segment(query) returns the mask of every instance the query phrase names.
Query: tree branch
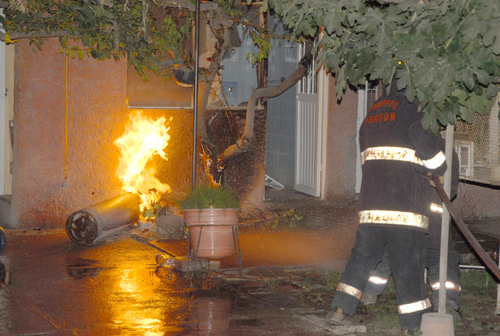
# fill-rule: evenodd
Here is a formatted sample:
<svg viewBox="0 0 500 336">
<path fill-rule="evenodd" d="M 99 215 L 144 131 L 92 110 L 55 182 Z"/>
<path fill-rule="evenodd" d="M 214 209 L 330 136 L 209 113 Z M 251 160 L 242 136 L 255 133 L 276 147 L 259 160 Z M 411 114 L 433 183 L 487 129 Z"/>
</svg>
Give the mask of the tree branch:
<svg viewBox="0 0 500 336">
<path fill-rule="evenodd" d="M 44 38 L 55 37 L 68 36 L 72 36 L 76 37 L 80 34 L 75 34 L 71 35 L 71 34 L 65 31 L 55 31 L 50 33 L 46 32 L 34 32 L 30 34 L 26 33 L 10 32 L 9 34 L 9 38 L 11 41 L 19 39 L 31 38 L 33 37 Z M 2 32 L 0 32 L 0 41 L 5 42 L 6 42 L 6 34 Z"/>
<path fill-rule="evenodd" d="M 219 72 L 220 65 L 227 50 L 231 47 L 229 36 L 230 32 L 227 28 L 223 30 L 223 37 L 214 37 L 220 42 L 216 46 L 216 50 L 214 54 L 211 58 L 212 60 L 208 68 L 207 75 L 201 83 L 200 81 L 200 95 L 198 101 L 199 112 L 198 113 L 198 136 L 199 134 L 202 150 L 202 159 L 208 176 L 211 180 L 208 182 L 213 186 L 220 185 L 222 176 L 222 171 L 219 170 L 217 163 L 219 155 L 218 149 L 214 142 L 213 138 L 209 136 L 207 129 L 206 110 L 211 90 L 211 84 Z"/>
<path fill-rule="evenodd" d="M 236 144 L 232 145 L 225 150 L 219 158 L 217 166 L 220 171 L 224 170 L 227 165 L 238 156 L 247 151 L 254 136 L 254 122 L 256 105 L 258 100 L 262 98 L 270 98 L 278 96 L 287 90 L 295 84 L 307 73 L 308 67 L 306 60 L 312 61 L 312 50 L 313 44 L 311 40 L 306 41 L 305 55 L 303 59 L 299 64 L 297 70 L 284 81 L 279 84 L 278 86 L 270 88 L 259 88 L 253 90 L 248 101 L 245 128 L 242 137 L 238 140 Z"/>
</svg>

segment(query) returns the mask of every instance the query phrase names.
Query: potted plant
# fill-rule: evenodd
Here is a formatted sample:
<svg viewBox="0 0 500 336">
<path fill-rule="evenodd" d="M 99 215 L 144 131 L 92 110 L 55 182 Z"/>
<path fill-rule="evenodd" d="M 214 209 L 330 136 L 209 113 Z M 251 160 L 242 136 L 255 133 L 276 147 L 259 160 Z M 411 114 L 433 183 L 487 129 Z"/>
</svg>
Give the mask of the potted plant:
<svg viewBox="0 0 500 336">
<path fill-rule="evenodd" d="M 187 197 L 179 201 L 183 212 L 185 225 L 190 231 L 192 253 L 197 257 L 214 258 L 218 258 L 227 257 L 231 255 L 234 249 L 233 226 L 238 225 L 238 219 L 239 203 L 235 194 L 226 187 L 222 186 L 217 188 L 206 185 L 201 185 L 195 187 Z"/>
<path fill-rule="evenodd" d="M 164 198 L 164 196 L 154 188 L 150 188 L 147 193 L 142 193 L 145 197 L 144 207 L 141 213 L 141 217 L 148 222 L 156 222 L 156 230 L 158 234 L 165 236 L 171 239 L 180 239 L 186 237 L 186 233 L 183 218 L 177 202 L 171 199 Z"/>
</svg>

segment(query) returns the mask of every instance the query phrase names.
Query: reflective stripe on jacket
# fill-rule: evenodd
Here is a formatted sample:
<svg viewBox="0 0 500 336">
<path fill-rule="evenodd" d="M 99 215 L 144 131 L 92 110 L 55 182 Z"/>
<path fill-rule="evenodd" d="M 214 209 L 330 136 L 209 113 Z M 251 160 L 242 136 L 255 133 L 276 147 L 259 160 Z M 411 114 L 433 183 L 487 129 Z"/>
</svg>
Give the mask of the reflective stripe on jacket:
<svg viewBox="0 0 500 336">
<path fill-rule="evenodd" d="M 426 231 L 428 227 L 429 217 L 432 213 L 429 206 L 429 195 L 431 191 L 436 194 L 435 189 L 429 184 L 428 172 L 437 176 L 443 175 L 446 169 L 446 158 L 441 147 L 440 138 L 436 136 L 429 130 L 424 130 L 421 123 L 422 115 L 418 110 L 418 101 L 409 103 L 403 92 L 397 91 L 396 85 L 392 85 L 390 94 L 381 98 L 372 106 L 360 128 L 359 137 L 363 177 L 359 197 L 358 205 L 360 225 L 371 225 L 407 228 Z M 387 118 L 381 117 L 387 114 L 391 116 Z"/>
</svg>

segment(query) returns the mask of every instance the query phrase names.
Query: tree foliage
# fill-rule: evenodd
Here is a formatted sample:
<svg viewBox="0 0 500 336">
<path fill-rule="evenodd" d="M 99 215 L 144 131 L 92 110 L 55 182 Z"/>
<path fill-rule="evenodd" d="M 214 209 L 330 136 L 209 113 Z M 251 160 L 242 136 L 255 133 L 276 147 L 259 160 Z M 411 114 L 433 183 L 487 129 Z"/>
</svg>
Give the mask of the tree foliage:
<svg viewBox="0 0 500 336">
<path fill-rule="evenodd" d="M 394 78 L 398 78 L 398 89 L 406 89 L 405 93 L 409 102 L 417 99 L 424 114 L 423 125 L 436 131 L 443 125 L 454 124 L 457 118 L 472 122 L 474 113 L 486 113 L 490 111 L 499 90 L 500 68 L 500 3 L 496 0 L 432 0 L 428 1 L 412 0 L 399 1 L 329 0 L 264 0 L 265 4 L 273 8 L 297 35 L 317 36 L 319 27 L 323 27 L 318 57 L 336 76 L 339 100 L 348 84 L 355 86 L 368 80 L 382 79 L 387 86 Z"/>
<path fill-rule="evenodd" d="M 134 66 L 142 76 L 146 69 L 158 74 L 168 74 L 170 68 L 164 64 L 167 52 L 174 60 L 169 65 L 186 63 L 191 60 L 187 43 L 191 27 L 192 12 L 147 1 L 130 0 L 126 1 L 109 0 L 105 1 L 59 1 L 51 0 L 29 1 L 25 4 L 19 3 L 15 6 L 11 5 L 4 9 L 5 18 L 0 16 L 0 20 L 9 40 L 21 37 L 29 37 L 33 46 L 41 50 L 44 38 L 48 36 L 58 36 L 62 48 L 73 56 L 83 57 L 84 53 L 98 60 L 127 58 L 130 65 Z"/>
<path fill-rule="evenodd" d="M 443 125 L 454 124 L 457 118 L 471 123 L 474 113 L 488 113 L 499 91 L 500 65 L 500 4 L 496 0 L 264 0 L 262 9 L 275 11 L 292 30 L 295 36 L 321 37 L 317 48 L 319 60 L 336 76 L 338 96 L 340 100 L 347 85 L 356 86 L 368 80 L 382 79 L 385 85 L 398 78 L 398 89 L 404 89 L 409 102 L 417 99 L 424 114 L 423 125 L 436 131 Z M 9 42 L 17 38 L 29 38 L 34 47 L 40 49 L 46 36 L 58 36 L 64 52 L 80 57 L 86 53 L 97 60 L 126 58 L 143 76 L 149 70 L 168 77 L 172 74 L 171 67 L 183 67 L 193 65 L 191 33 L 195 6 L 193 1 L 161 0 L 81 0 L 69 1 L 47 0 L 11 0 L 7 2 L 0 0 L 5 16 L 0 18 L 5 34 L 4 39 Z M 214 51 L 205 73 L 200 101 L 201 111 L 198 124 L 204 152 L 211 166 L 206 169 L 220 176 L 226 165 L 236 156 L 248 150 L 253 134 L 253 112 L 256 99 L 273 96 L 284 91 L 305 73 L 305 67 L 300 65 L 297 72 L 282 86 L 267 91 L 257 88 L 249 102 L 245 135 L 221 155 L 207 131 L 204 115 L 211 82 L 220 70 L 225 51 L 233 47 L 230 36 L 235 23 L 244 23 L 259 48 L 259 53 L 251 56 L 257 61 L 267 56 L 272 33 L 250 22 L 246 17 L 252 0 L 243 3 L 235 0 L 221 0 L 201 3 L 201 10 L 213 33 Z"/>
<path fill-rule="evenodd" d="M 271 8 L 280 15 L 296 36 L 315 37 L 322 31 L 318 52 L 320 61 L 336 76 L 339 100 L 348 84 L 355 86 L 368 80 L 381 79 L 387 86 L 394 78 L 398 78 L 398 89 L 404 89 L 409 102 L 417 99 L 424 114 L 423 125 L 437 131 L 441 125 L 454 124 L 457 118 L 472 122 L 473 114 L 489 112 L 499 91 L 500 65 L 500 5 L 497 0 L 378 0 L 264 0 L 263 9 Z M 189 36 L 191 30 L 194 7 L 193 2 L 161 0 L 91 0 L 67 1 L 45 0 L 11 0 L 10 3 L 0 1 L 6 18 L 0 18 L 8 40 L 28 36 L 35 47 L 41 48 L 45 36 L 59 36 L 62 47 L 69 53 L 82 57 L 85 52 L 99 60 L 110 58 L 117 60 L 125 57 L 143 76 L 146 69 L 165 76 L 171 74 L 169 66 L 192 64 Z M 218 54 L 213 59 L 219 63 L 212 66 L 214 72 L 218 71 L 225 50 L 232 47 L 227 34 L 235 22 L 242 22 L 247 6 L 236 1 L 221 0 L 202 3 L 202 12 L 218 19 L 210 21 Z M 261 53 L 252 57 L 259 61 L 268 53 L 269 32 L 251 30 Z M 78 41 L 82 44 L 69 44 L 72 40 Z"/>
</svg>

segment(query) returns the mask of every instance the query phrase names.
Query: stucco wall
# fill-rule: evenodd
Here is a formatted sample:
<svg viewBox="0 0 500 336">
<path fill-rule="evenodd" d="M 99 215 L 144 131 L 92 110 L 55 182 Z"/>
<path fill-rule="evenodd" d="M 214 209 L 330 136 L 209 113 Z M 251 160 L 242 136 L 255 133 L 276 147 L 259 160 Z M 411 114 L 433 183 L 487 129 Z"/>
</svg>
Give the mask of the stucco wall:
<svg viewBox="0 0 500 336">
<path fill-rule="evenodd" d="M 474 184 L 472 183 L 460 183 L 459 185 L 457 198 L 453 203 L 459 214 L 464 220 L 469 221 L 476 219 L 480 219 L 496 217 L 497 219 L 500 215 L 500 187 L 496 186 Z"/>
<path fill-rule="evenodd" d="M 68 107 L 67 119 L 65 109 L 65 56 L 59 52 L 58 40 L 47 39 L 43 46 L 43 51 L 34 53 L 26 41 L 16 43 L 15 80 L 15 133 L 11 226 L 20 228 L 31 227 L 63 227 L 67 218 L 72 212 L 120 194 L 121 184 L 115 173 L 118 164 L 119 152 L 113 141 L 122 134 L 130 113 L 125 104 L 126 92 L 126 61 L 117 62 L 109 61 L 99 62 L 85 57 L 81 60 L 68 58 L 68 83 L 67 87 Z M 172 138 L 166 150 L 169 154 L 169 166 L 159 167 L 160 180 L 170 184 L 189 184 L 191 171 L 191 136 L 192 114 L 188 111 L 158 110 L 146 110 L 144 114 L 156 117 L 163 115 L 175 117 L 170 124 Z M 65 179 L 65 168 L 66 146 L 65 136 L 66 118 L 67 122 L 67 188 L 61 186 Z M 178 147 L 177 154 L 168 152 L 174 147 Z M 177 137 L 172 136 L 174 132 L 178 133 Z"/>
<path fill-rule="evenodd" d="M 327 135 L 327 142 L 325 166 L 325 199 L 329 202 L 342 202 L 354 200 L 355 194 L 356 170 L 356 124 L 358 99 L 356 93 L 348 88 L 339 103 L 336 97 L 337 92 L 335 91 L 334 78 L 330 76 L 329 79 L 330 83 L 328 92 L 329 96 Z"/>
<path fill-rule="evenodd" d="M 85 57 L 81 60 L 68 58 L 67 115 L 65 105 L 65 56 L 61 54 L 58 39 L 46 39 L 42 51 L 33 52 L 27 41 L 21 41 L 16 44 L 15 57 L 15 131 L 12 202 L 10 226 L 16 228 L 39 227 L 43 228 L 64 227 L 68 216 L 75 211 L 121 194 L 121 183 L 116 175 L 120 152 L 112 142 L 122 135 L 129 120 L 129 115 L 136 110 L 126 108 L 127 61 L 116 62 L 112 60 L 101 62 Z M 170 185 L 172 189 L 170 197 L 177 198 L 190 190 L 192 178 L 192 110 L 148 109 L 143 111 L 143 116 L 174 118 L 168 123 L 170 138 L 166 151 L 168 162 L 155 157 L 149 165 L 155 168 L 159 180 Z M 245 175 L 245 190 L 237 190 L 242 192 L 243 206 L 251 207 L 262 202 L 264 186 L 264 170 L 265 146 L 264 142 L 265 113 L 257 121 L 256 145 L 252 150 L 254 154 L 245 154 L 234 163 L 250 165 L 253 169 Z M 62 187 L 67 171 L 67 187 Z M 202 169 L 202 165 L 198 159 L 198 174 Z M 66 120 L 67 124 L 67 151 L 66 146 Z M 229 179 L 236 179 L 230 172 Z"/>
</svg>

